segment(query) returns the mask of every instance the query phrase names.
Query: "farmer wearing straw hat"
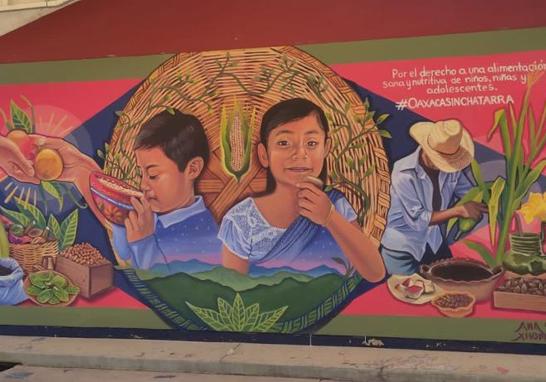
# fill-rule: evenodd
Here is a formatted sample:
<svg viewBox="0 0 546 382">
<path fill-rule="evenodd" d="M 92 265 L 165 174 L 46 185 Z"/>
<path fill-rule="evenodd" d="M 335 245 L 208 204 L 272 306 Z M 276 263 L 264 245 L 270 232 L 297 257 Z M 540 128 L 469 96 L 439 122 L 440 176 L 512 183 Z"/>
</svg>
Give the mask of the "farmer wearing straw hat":
<svg viewBox="0 0 546 382">
<path fill-rule="evenodd" d="M 468 167 L 474 156 L 474 144 L 468 131 L 456 119 L 434 122 L 419 122 L 410 127 L 410 134 L 419 145 L 416 151 L 394 163 L 390 193 L 391 203 L 387 219 L 387 227 L 382 239 L 381 252 L 387 271 L 391 274 L 411 274 L 417 272 L 420 264 L 427 264 L 437 260 L 452 257 L 445 235 L 443 224 L 454 217 L 478 220 L 487 209 L 485 205 L 475 202 L 469 202 L 459 206 L 453 206 L 453 202 L 460 198 L 473 187 L 464 169 Z"/>
</svg>

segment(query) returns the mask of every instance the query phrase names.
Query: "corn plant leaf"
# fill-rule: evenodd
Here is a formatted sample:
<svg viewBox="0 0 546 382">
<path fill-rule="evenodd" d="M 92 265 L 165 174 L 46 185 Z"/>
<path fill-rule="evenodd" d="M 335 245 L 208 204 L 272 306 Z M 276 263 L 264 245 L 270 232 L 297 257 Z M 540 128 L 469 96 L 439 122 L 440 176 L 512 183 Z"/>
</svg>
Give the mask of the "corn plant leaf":
<svg viewBox="0 0 546 382">
<path fill-rule="evenodd" d="M 62 237 L 61 227 L 60 226 L 58 222 L 58 221 L 54 215 L 49 215 L 47 226 L 56 239 L 60 241 Z"/>
<path fill-rule="evenodd" d="M 18 207 L 19 211 L 23 213 L 32 219 L 33 223 L 37 228 L 44 229 L 46 228 L 46 220 L 42 212 L 38 208 L 27 201 L 22 200 L 22 198 L 15 198 L 17 207 Z"/>
<path fill-rule="evenodd" d="M 498 265 L 488 248 L 483 245 L 483 244 L 476 242 L 468 240 L 463 241 L 469 249 L 473 250 L 479 254 L 485 262 L 486 264 L 492 268 Z"/>
<path fill-rule="evenodd" d="M 494 182 L 491 188 L 491 194 L 490 199 L 488 204 L 489 226 L 490 240 L 494 247 L 496 244 L 496 230 L 498 213 L 499 209 L 500 197 L 504 189 L 505 185 L 505 179 L 499 176 Z"/>
<path fill-rule="evenodd" d="M 62 250 L 74 244 L 76 237 L 77 233 L 78 221 L 78 209 L 75 209 L 65 218 L 61 224 L 61 231 L 63 235 L 61 246 L 61 250 Z"/>
<path fill-rule="evenodd" d="M 230 169 L 227 168 L 231 161 L 231 149 L 229 141 L 229 134 L 228 125 L 229 121 L 227 113 L 227 109 L 223 105 L 221 114 L 220 125 L 221 145 L 223 157 L 223 164 L 225 169 L 230 173 Z"/>
<path fill-rule="evenodd" d="M 487 140 L 490 140 L 497 129 L 500 128 L 501 140 L 502 140 L 503 148 L 507 161 L 509 161 L 511 156 L 512 144 L 510 134 L 508 127 L 508 123 L 505 109 L 501 108 L 496 111 L 494 117 L 494 122 L 493 126 L 488 133 Z"/>
<path fill-rule="evenodd" d="M 510 159 L 510 172 L 511 176 L 516 176 L 521 173 L 523 165 L 523 151 L 522 142 L 525 123 L 525 116 L 527 112 L 528 106 L 528 99 L 527 94 L 524 98 L 524 101 L 522 105 L 522 110 L 519 119 L 517 119 L 514 110 L 513 104 L 509 103 L 511 121 L 512 123 L 512 129 L 514 133 L 514 137 L 512 156 Z"/>
<path fill-rule="evenodd" d="M 475 159 L 471 161 L 471 168 L 472 174 L 478 186 L 482 192 L 485 191 L 486 186 L 484 182 L 479 163 L 475 160 Z"/>
<path fill-rule="evenodd" d="M 19 212 L 7 209 L 1 206 L 0 205 L 0 210 L 3 215 L 8 218 L 14 223 L 20 224 L 24 227 L 28 226 L 30 224 L 31 220 L 26 214 Z"/>
<path fill-rule="evenodd" d="M 546 159 L 541 159 L 532 170 L 528 172 L 523 182 L 519 185 L 520 191 L 519 189 L 518 195 L 525 195 L 530 188 L 538 179 L 546 167 Z"/>
<path fill-rule="evenodd" d="M 534 117 L 534 113 L 532 107 L 532 105 L 529 105 L 529 118 L 528 120 L 529 136 L 530 154 L 529 159 L 529 163 L 530 165 L 534 156 L 537 144 L 538 143 L 536 137 L 537 132 L 536 129 L 536 122 Z"/>
<path fill-rule="evenodd" d="M 55 187 L 54 183 L 47 181 L 41 181 L 40 185 L 44 190 L 46 192 L 52 196 L 58 202 L 59 206 L 59 212 L 63 211 L 62 210 L 63 204 L 63 196 L 57 187 Z"/>
<path fill-rule="evenodd" d="M 544 135 L 543 132 L 546 122 L 546 102 L 545 100 L 544 104 L 540 118 L 537 126 L 537 130 L 536 135 L 537 135 L 537 139 L 539 143 L 537 147 L 537 152 L 541 151 L 544 145 L 544 142 L 546 142 L 546 132 Z"/>
<path fill-rule="evenodd" d="M 477 186 L 470 189 L 456 204 L 456 206 L 459 206 L 475 199 L 481 191 L 479 186 Z M 448 221 L 447 228 L 447 232 L 450 232 L 451 230 L 457 222 L 459 218 L 453 218 Z"/>
<path fill-rule="evenodd" d="M 258 322 L 254 329 L 255 332 L 268 332 L 277 322 L 282 316 L 288 307 L 287 305 L 272 311 L 261 313 L 258 319 Z"/>
<path fill-rule="evenodd" d="M 16 129 L 21 129 L 30 134 L 32 133 L 32 123 L 30 118 L 27 113 L 23 110 L 11 99 L 10 106 L 10 111 L 12 119 L 13 127 Z"/>
<path fill-rule="evenodd" d="M 223 323 L 220 317 L 219 313 L 211 309 L 203 308 L 195 306 L 188 302 L 185 302 L 188 306 L 205 324 L 214 330 L 219 331 L 224 331 L 227 329 Z"/>
</svg>

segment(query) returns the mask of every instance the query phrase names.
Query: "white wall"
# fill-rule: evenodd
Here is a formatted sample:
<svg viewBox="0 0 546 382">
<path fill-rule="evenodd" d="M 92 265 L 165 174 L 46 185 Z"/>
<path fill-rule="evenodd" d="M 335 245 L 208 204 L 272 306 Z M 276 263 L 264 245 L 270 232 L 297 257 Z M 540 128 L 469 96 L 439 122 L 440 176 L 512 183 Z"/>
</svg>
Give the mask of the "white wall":
<svg viewBox="0 0 546 382">
<path fill-rule="evenodd" d="M 39 8 L 33 9 L 29 9 L 6 11 L 0 11 L 0 36 L 19 28 L 46 15 L 73 3 L 80 0 L 74 0 L 64 5 L 65 6 Z M 0 0 L 0 6 L 5 5 L 10 5 L 15 4 L 15 1 L 11 0 Z"/>
</svg>

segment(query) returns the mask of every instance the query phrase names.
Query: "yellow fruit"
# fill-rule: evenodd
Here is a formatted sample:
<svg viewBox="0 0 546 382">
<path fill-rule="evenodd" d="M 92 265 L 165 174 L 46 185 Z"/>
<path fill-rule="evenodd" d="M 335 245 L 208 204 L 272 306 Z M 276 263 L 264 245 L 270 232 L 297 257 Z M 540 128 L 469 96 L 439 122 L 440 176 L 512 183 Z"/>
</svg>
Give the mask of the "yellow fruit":
<svg viewBox="0 0 546 382">
<path fill-rule="evenodd" d="M 56 150 L 46 148 L 39 151 L 37 155 L 34 163 L 35 173 L 38 178 L 47 181 L 56 179 L 62 174 L 63 168 L 63 162 L 61 157 Z"/>
</svg>

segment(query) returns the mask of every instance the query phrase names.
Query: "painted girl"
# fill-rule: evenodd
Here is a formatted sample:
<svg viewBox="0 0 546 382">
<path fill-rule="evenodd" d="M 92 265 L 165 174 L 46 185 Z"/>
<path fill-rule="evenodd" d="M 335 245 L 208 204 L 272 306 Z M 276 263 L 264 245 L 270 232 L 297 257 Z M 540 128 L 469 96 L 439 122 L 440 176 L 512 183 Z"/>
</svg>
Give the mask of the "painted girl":
<svg viewBox="0 0 546 382">
<path fill-rule="evenodd" d="M 300 271 L 319 274 L 326 269 L 343 274 L 344 270 L 338 258 L 346 258 L 365 279 L 374 282 L 382 280 L 386 272 L 377 245 L 361 231 L 356 219 L 357 215 L 342 193 L 336 190 L 325 192 L 318 186 L 317 177 L 324 183 L 327 178 L 325 161 L 331 145 L 328 135 L 328 122 L 321 108 L 308 100 L 298 98 L 280 102 L 272 107 L 263 116 L 260 133 L 260 142 L 257 147 L 258 158 L 262 166 L 268 170 L 266 191 L 259 195 L 245 199 L 230 209 L 223 218 L 218 236 L 223 243 L 222 256 L 223 265 L 244 274 L 258 274 L 265 268 L 289 267 Z"/>
</svg>

